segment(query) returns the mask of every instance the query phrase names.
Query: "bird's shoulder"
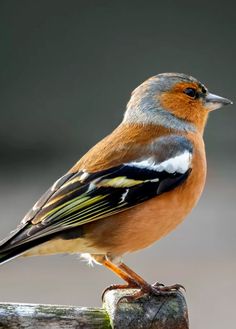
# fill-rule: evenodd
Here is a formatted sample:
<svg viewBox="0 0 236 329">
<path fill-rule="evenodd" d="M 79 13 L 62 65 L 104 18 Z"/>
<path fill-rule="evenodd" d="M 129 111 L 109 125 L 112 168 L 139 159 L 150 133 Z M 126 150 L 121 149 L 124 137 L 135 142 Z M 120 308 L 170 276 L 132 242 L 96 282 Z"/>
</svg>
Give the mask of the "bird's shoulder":
<svg viewBox="0 0 236 329">
<path fill-rule="evenodd" d="M 178 145 L 181 149 L 183 144 L 185 144 L 188 139 L 187 137 L 177 135 L 164 127 L 155 125 L 134 125 L 122 124 L 110 134 L 99 142 L 93 147 L 70 169 L 70 173 L 74 173 L 79 171 L 85 169 L 91 172 L 94 172 L 106 169 L 135 160 L 143 156 L 157 152 L 160 158 L 167 156 L 175 151 Z"/>
</svg>

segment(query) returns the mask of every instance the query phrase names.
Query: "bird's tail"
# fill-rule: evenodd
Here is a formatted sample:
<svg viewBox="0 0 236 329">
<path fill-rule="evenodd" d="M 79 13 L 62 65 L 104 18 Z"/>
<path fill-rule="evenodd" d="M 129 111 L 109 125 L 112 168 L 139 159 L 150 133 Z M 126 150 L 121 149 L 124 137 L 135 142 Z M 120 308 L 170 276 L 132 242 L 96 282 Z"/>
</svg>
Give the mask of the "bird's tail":
<svg viewBox="0 0 236 329">
<path fill-rule="evenodd" d="M 12 259 L 17 257 L 21 255 L 24 252 L 22 252 L 17 248 L 12 248 L 12 249 L 4 251 L 1 251 L 0 249 L 0 265 L 1 265 L 11 260 Z"/>
<path fill-rule="evenodd" d="M 1 265 L 23 254 L 30 249 L 49 240 L 50 236 L 42 236 L 32 240 L 21 240 L 21 238 L 20 238 L 22 234 L 26 228 L 27 224 L 22 227 L 19 227 L 8 236 L 7 238 L 0 242 L 0 265 Z"/>
</svg>

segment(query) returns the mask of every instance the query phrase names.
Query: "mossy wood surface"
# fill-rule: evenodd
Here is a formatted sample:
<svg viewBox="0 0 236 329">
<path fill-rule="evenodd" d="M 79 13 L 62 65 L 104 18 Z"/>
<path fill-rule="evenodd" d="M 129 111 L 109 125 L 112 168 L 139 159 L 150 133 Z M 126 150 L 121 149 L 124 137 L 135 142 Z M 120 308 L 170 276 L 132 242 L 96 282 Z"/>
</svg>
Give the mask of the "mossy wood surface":
<svg viewBox="0 0 236 329">
<path fill-rule="evenodd" d="M 45 305 L 23 304 L 2 303 L 0 306 L 0 328 L 13 329 L 25 328 L 30 329 L 56 329 L 61 328 L 66 329 L 79 328 L 100 329 L 102 328 L 107 329 L 111 329 L 109 318 L 107 313 L 104 309 L 98 308 L 92 308 L 68 306 Z"/>
<path fill-rule="evenodd" d="M 105 294 L 104 308 L 93 308 L 69 306 L 46 305 L 26 304 L 0 303 L 0 328 L 13 329 L 25 328 L 30 329 L 52 328 L 55 329 L 61 328 L 65 329 L 69 328 L 108 329 L 165 329 L 188 329 L 188 319 L 187 308 L 184 296 L 180 293 L 174 293 L 164 296 L 146 296 L 136 301 L 127 303 L 124 299 L 121 303 L 116 303 L 123 295 L 132 295 L 135 290 L 114 290 Z"/>
</svg>

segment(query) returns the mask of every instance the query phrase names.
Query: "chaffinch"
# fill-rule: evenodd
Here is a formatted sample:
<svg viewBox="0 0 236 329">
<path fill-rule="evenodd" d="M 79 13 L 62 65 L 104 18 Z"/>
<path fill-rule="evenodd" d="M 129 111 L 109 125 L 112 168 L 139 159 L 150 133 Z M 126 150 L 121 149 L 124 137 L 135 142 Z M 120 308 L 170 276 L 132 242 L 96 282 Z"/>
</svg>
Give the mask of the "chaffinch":
<svg viewBox="0 0 236 329">
<path fill-rule="evenodd" d="M 178 289 L 179 285 L 165 287 L 160 284 L 150 285 L 122 262 L 122 255 L 147 247 L 174 229 L 181 222 L 197 203 L 204 187 L 206 175 L 206 163 L 203 133 L 209 112 L 233 102 L 225 98 L 209 93 L 206 87 L 193 77 L 177 73 L 167 73 L 154 76 L 143 83 L 133 91 L 121 124 L 109 135 L 91 149 L 63 176 L 57 180 L 28 213 L 17 228 L 0 246 L 0 263 L 5 262 L 19 255 L 29 256 L 62 253 L 82 253 L 84 257 L 103 265 L 114 272 L 128 284 L 111 287 L 113 288 L 134 287 L 139 288 L 136 298 L 147 292 L 157 293 Z"/>
</svg>

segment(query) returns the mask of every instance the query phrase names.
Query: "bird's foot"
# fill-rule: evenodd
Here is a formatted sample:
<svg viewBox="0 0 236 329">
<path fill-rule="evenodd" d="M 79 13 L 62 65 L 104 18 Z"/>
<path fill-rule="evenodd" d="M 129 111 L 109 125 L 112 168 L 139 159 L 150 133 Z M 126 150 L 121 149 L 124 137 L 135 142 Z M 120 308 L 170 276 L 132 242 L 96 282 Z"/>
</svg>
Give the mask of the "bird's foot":
<svg viewBox="0 0 236 329">
<path fill-rule="evenodd" d="M 156 284 L 151 285 L 147 285 L 143 287 L 132 295 L 123 296 L 119 299 L 118 303 L 123 302 L 121 301 L 127 302 L 131 302 L 137 300 L 145 295 L 153 295 L 158 296 L 162 295 L 164 296 L 174 293 L 172 292 L 180 291 L 180 289 L 183 289 L 185 292 L 185 287 L 180 284 L 176 284 L 168 286 L 166 286 L 158 282 L 154 283 Z"/>
<path fill-rule="evenodd" d="M 166 293 L 171 292 L 178 291 L 182 289 L 185 291 L 186 291 L 185 287 L 183 285 L 179 284 L 175 284 L 168 286 L 166 286 L 157 282 L 158 283 L 153 284 L 152 287 L 157 288 L 157 289 L 159 292 L 159 294 L 163 292 L 168 292 Z"/>
<path fill-rule="evenodd" d="M 159 287 L 164 287 L 165 285 L 159 282 L 156 282 L 151 286 L 156 287 L 158 288 Z"/>
<path fill-rule="evenodd" d="M 133 284 L 126 284 L 120 285 L 122 284 L 117 285 L 119 284 L 115 284 L 113 285 L 112 285 L 104 289 L 103 293 L 102 291 L 102 297 L 101 295 L 102 301 L 103 303 L 104 301 L 104 297 L 107 292 L 112 290 L 125 289 L 135 289 L 140 288 L 137 285 Z"/>
</svg>

